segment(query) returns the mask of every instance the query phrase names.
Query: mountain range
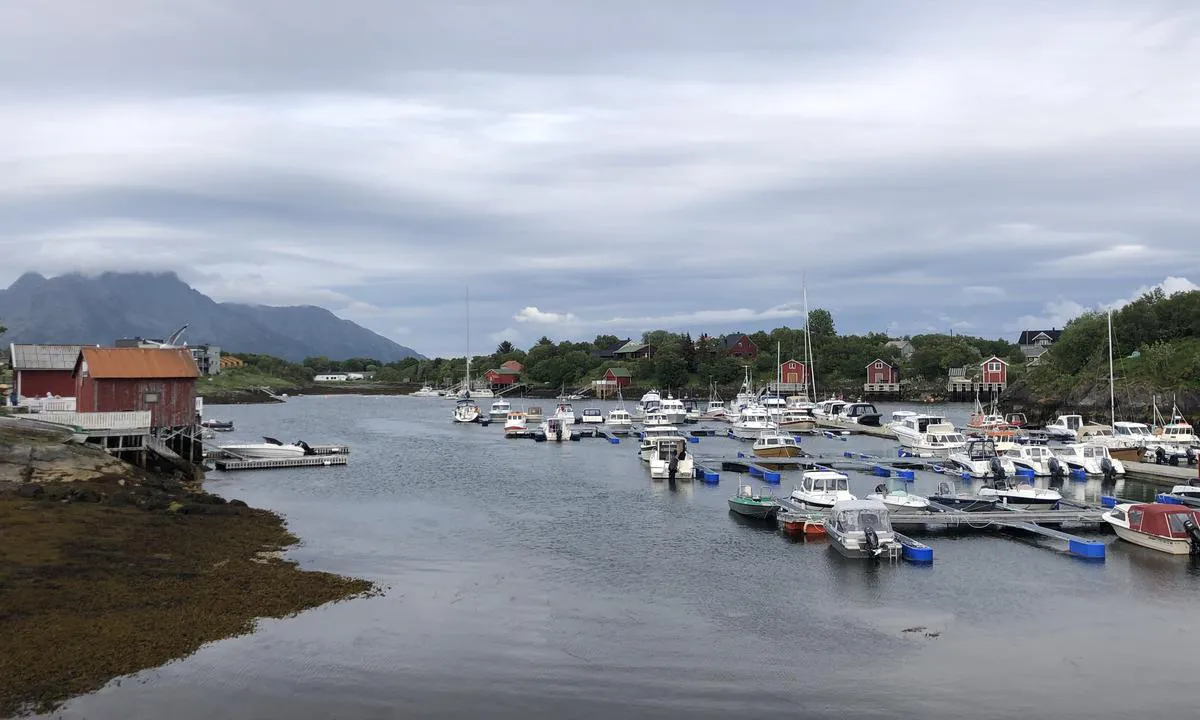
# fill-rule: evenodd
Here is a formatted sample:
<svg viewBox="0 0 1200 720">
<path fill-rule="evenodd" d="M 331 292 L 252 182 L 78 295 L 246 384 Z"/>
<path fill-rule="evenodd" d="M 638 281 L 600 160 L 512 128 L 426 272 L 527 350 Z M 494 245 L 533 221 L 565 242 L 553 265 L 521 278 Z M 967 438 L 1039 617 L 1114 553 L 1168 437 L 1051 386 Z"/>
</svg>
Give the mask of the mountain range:
<svg viewBox="0 0 1200 720">
<path fill-rule="evenodd" d="M 182 339 L 190 345 L 213 344 L 225 351 L 267 354 L 297 362 L 314 355 L 338 360 L 364 356 L 389 363 L 421 354 L 315 305 L 279 307 L 217 302 L 189 286 L 173 273 L 108 273 L 92 276 L 71 274 L 48 278 L 36 273 L 26 273 L 5 290 L 0 290 L 0 324 L 8 329 L 3 341 L 18 343 L 111 344 L 124 337 L 165 338 L 186 323 L 189 327 Z"/>
</svg>

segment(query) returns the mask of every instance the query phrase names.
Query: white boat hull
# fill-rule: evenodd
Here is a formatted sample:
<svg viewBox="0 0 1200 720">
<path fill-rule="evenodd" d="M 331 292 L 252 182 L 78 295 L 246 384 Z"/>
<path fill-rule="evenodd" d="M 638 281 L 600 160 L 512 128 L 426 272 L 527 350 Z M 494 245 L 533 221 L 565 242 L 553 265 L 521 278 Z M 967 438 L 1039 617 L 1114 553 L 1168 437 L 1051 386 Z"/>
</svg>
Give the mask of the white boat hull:
<svg viewBox="0 0 1200 720">
<path fill-rule="evenodd" d="M 292 445 L 253 444 L 249 445 L 232 445 L 220 446 L 221 450 L 246 458 L 263 459 L 278 459 L 300 457 L 305 455 L 304 449 L 298 446 Z"/>
<path fill-rule="evenodd" d="M 1144 547 L 1175 555 L 1188 555 L 1191 551 L 1191 544 L 1187 539 L 1181 539 L 1167 538 L 1133 530 L 1114 522 L 1108 521 L 1119 538 L 1128 542 Z"/>
<path fill-rule="evenodd" d="M 649 464 L 650 477 L 653 479 L 669 479 L 669 461 L 655 456 L 650 459 Z M 694 476 L 694 465 L 690 453 L 683 460 L 678 463 L 676 475 L 676 480 L 692 480 Z"/>
<path fill-rule="evenodd" d="M 778 428 L 772 423 L 755 423 L 753 424 L 734 424 L 732 431 L 734 437 L 743 440 L 754 440 L 758 438 L 766 431 L 776 430 Z"/>
</svg>

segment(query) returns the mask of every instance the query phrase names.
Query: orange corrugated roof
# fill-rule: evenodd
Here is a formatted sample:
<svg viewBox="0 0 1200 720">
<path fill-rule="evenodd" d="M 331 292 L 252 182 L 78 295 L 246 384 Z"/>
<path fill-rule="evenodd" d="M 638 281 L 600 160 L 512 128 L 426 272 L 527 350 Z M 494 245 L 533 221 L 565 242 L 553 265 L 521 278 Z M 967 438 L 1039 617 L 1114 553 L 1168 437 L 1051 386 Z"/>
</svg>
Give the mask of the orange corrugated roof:
<svg viewBox="0 0 1200 720">
<path fill-rule="evenodd" d="M 83 347 L 81 351 L 83 359 L 87 364 L 89 375 L 94 378 L 108 379 L 177 378 L 197 378 L 199 374 L 191 353 L 187 348 L 111 348 Z"/>
</svg>

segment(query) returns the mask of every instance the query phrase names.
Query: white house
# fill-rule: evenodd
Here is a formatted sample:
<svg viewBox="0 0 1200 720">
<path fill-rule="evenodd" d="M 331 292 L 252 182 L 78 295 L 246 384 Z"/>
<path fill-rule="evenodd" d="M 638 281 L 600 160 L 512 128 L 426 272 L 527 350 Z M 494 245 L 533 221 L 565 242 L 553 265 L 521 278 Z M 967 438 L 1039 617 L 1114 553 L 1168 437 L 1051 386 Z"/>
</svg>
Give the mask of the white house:
<svg viewBox="0 0 1200 720">
<path fill-rule="evenodd" d="M 346 382 L 350 377 L 346 374 L 322 374 L 314 376 L 314 382 Z"/>
</svg>

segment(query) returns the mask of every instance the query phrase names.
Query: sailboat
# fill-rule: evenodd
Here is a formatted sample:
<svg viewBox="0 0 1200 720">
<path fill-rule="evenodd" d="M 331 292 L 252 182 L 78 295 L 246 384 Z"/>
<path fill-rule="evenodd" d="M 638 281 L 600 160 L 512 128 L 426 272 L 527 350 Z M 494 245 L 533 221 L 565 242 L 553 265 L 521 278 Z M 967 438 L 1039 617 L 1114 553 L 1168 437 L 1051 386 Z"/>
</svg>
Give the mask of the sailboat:
<svg viewBox="0 0 1200 720">
<path fill-rule="evenodd" d="M 479 407 L 471 398 L 471 386 L 470 377 L 471 357 L 469 347 L 469 336 L 470 332 L 469 317 L 469 289 L 468 287 L 466 305 L 467 309 L 466 316 L 466 339 L 465 376 L 461 398 L 457 399 L 453 414 L 453 421 L 459 423 L 465 423 L 478 422 L 482 413 Z"/>
</svg>

